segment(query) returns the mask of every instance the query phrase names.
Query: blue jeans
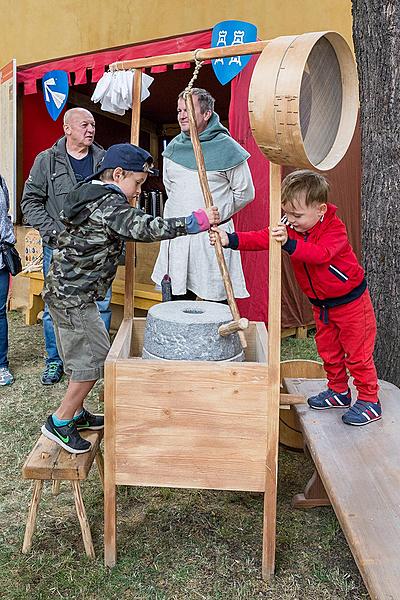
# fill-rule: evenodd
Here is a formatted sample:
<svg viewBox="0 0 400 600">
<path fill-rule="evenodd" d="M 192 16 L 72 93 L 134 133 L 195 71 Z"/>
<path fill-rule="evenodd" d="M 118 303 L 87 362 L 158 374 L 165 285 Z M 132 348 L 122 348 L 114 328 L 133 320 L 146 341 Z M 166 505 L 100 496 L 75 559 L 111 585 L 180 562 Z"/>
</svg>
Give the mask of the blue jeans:
<svg viewBox="0 0 400 600">
<path fill-rule="evenodd" d="M 8 271 L 5 267 L 0 270 L 0 368 L 8 368 L 8 324 L 6 310 L 7 312 L 7 302 L 9 287 L 9 278 L 10 276 Z"/>
<path fill-rule="evenodd" d="M 43 326 L 45 345 L 47 355 L 46 360 L 46 364 L 53 362 L 63 363 L 57 350 L 56 339 L 52 320 L 48 308 L 47 304 L 45 304 L 43 315 Z M 104 300 L 96 302 L 99 309 L 100 315 L 106 327 L 107 331 L 109 331 L 111 320 L 111 311 L 109 307 L 112 292 L 110 287 Z M 53 249 L 47 246 L 43 246 L 43 273 L 45 278 L 49 270 L 52 258 Z"/>
</svg>

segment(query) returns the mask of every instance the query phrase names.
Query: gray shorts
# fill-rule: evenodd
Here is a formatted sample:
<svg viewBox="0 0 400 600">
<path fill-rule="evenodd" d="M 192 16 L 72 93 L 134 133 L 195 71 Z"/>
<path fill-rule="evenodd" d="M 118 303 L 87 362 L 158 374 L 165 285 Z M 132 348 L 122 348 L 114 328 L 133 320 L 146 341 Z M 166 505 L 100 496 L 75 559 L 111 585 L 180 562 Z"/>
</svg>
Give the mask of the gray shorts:
<svg viewBox="0 0 400 600">
<path fill-rule="evenodd" d="M 62 309 L 49 306 L 49 311 L 53 321 L 58 351 L 63 362 L 65 372 L 72 381 L 91 381 L 104 377 L 104 363 L 110 348 L 110 340 L 109 335 L 99 313 L 98 306 L 94 302 L 76 307 Z"/>
</svg>

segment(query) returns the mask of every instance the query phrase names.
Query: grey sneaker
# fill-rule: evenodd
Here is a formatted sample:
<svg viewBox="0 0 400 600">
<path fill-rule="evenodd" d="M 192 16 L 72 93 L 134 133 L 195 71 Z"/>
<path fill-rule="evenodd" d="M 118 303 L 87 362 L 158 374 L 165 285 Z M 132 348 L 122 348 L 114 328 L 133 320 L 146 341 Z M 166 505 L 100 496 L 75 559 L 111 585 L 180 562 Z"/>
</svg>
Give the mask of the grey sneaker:
<svg viewBox="0 0 400 600">
<path fill-rule="evenodd" d="M 0 385 L 3 386 L 10 385 L 14 383 L 14 378 L 12 374 L 7 367 L 2 367 L 4 368 L 0 368 Z"/>
</svg>

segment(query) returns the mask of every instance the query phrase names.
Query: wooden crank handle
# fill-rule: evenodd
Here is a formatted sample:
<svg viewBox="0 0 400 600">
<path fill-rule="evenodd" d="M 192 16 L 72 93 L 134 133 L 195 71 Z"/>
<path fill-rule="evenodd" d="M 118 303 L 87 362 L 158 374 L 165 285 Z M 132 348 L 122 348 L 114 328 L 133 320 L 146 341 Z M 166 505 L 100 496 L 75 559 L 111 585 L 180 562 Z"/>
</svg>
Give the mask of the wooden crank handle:
<svg viewBox="0 0 400 600">
<path fill-rule="evenodd" d="M 205 204 L 207 208 L 213 206 L 213 200 L 209 186 L 205 167 L 204 158 L 197 130 L 193 100 L 190 92 L 184 96 L 186 102 L 187 112 L 189 120 L 190 134 L 198 171 L 200 185 L 203 195 Z M 225 260 L 221 243 L 219 236 L 217 236 L 215 248 L 217 260 L 221 273 L 226 292 L 228 304 L 232 314 L 233 320 L 240 321 L 240 314 L 234 296 L 233 288 L 229 272 Z M 242 348 L 247 348 L 247 343 L 243 330 L 239 329 L 238 333 Z"/>
<path fill-rule="evenodd" d="M 242 317 L 237 321 L 235 320 L 231 322 L 221 325 L 218 329 L 218 334 L 224 337 L 228 336 L 233 333 L 247 329 L 249 325 L 249 322 L 247 318 Z"/>
</svg>

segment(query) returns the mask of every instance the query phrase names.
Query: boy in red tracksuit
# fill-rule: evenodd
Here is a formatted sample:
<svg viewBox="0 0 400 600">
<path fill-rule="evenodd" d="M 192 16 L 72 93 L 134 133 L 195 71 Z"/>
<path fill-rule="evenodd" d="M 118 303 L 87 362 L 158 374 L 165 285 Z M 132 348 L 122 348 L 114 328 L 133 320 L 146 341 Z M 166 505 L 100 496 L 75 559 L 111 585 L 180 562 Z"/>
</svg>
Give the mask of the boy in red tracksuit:
<svg viewBox="0 0 400 600">
<path fill-rule="evenodd" d="M 347 236 L 345 225 L 336 215 L 336 206 L 327 202 L 329 184 L 323 176 L 308 170 L 301 170 L 289 174 L 282 183 L 282 205 L 285 215 L 279 225 L 271 228 L 272 237 L 282 243 L 282 247 L 290 256 L 296 278 L 301 288 L 312 304 L 316 325 L 316 344 L 328 378 L 328 389 L 308 399 L 309 406 L 314 409 L 350 408 L 342 417 L 345 424 L 361 426 L 380 419 L 382 411 L 378 396 L 378 384 L 373 354 L 376 332 L 376 322 L 363 270 L 358 262 Z M 240 250 L 267 250 L 269 245 L 269 227 L 259 231 L 227 233 L 216 228 L 210 234 L 211 243 L 215 243 L 215 237 L 219 234 L 223 246 Z M 359 397 L 352 407 L 347 371 L 353 376 Z"/>
</svg>

